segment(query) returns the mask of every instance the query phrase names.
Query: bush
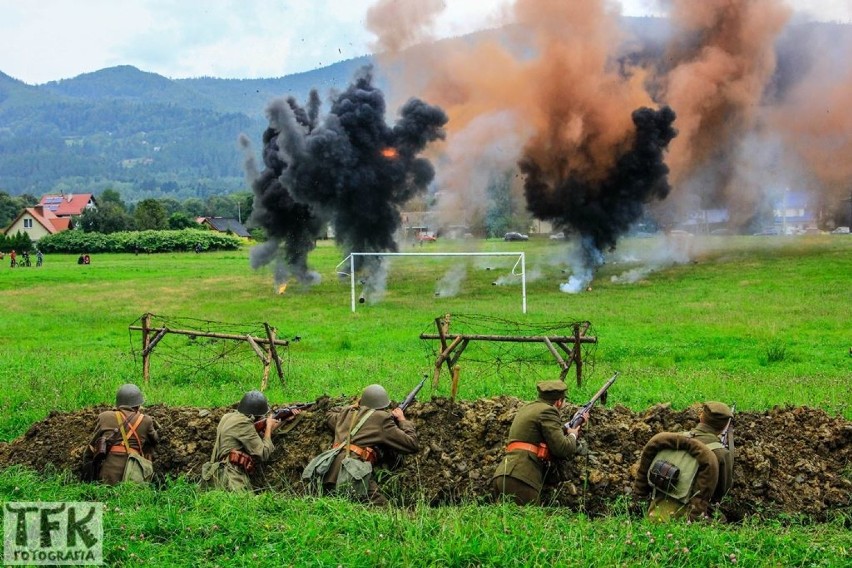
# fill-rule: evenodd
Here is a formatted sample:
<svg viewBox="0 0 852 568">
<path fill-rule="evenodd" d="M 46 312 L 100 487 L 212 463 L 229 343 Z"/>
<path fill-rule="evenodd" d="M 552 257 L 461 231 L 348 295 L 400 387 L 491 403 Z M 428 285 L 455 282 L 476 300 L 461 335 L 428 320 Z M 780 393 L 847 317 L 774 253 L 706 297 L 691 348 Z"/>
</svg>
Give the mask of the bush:
<svg viewBox="0 0 852 568">
<path fill-rule="evenodd" d="M 202 250 L 237 250 L 242 243 L 239 238 L 212 231 L 187 229 L 189 230 L 153 230 L 137 232 L 119 232 L 108 234 L 83 232 L 74 230 L 58 233 L 42 238 L 39 242 L 39 248 L 46 253 L 67 253 L 80 254 L 84 253 L 137 252 L 170 252 L 195 250 L 196 245 L 200 245 Z"/>
<path fill-rule="evenodd" d="M 32 241 L 29 234 L 18 231 L 12 236 L 8 236 L 0 234 L 0 251 L 7 253 L 12 250 L 16 250 L 16 252 L 21 253 L 25 251 L 29 252 L 33 250 Z"/>
</svg>

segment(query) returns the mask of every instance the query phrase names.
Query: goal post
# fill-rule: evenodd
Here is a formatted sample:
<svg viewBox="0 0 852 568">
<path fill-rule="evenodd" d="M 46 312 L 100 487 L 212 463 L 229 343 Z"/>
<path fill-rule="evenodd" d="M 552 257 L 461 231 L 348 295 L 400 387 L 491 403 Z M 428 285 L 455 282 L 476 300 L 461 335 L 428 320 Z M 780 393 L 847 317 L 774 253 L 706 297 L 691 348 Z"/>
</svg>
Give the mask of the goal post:
<svg viewBox="0 0 852 568">
<path fill-rule="evenodd" d="M 401 252 L 352 252 L 337 265 L 337 270 L 348 261 L 350 281 L 351 311 L 355 313 L 356 305 L 355 257 L 483 257 L 506 256 L 518 258 L 510 272 L 516 276 L 521 275 L 521 289 L 522 313 L 527 314 L 526 291 L 525 252 L 421 252 L 417 253 Z"/>
</svg>

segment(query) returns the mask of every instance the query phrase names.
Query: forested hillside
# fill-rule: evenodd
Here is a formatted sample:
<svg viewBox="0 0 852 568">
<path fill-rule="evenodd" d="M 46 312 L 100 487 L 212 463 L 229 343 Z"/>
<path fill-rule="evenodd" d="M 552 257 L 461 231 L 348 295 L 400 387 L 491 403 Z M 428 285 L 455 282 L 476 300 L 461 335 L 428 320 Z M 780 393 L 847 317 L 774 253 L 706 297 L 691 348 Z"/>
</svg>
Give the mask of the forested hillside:
<svg viewBox="0 0 852 568">
<path fill-rule="evenodd" d="M 264 108 L 274 97 L 293 96 L 302 101 L 313 86 L 323 92 L 346 85 L 355 69 L 369 62 L 366 56 L 306 73 L 273 79 L 235 80 L 208 78 L 173 80 L 129 66 L 116 67 L 34 87 L 0 73 L 0 189 L 14 195 L 25 193 L 40 195 L 48 191 L 98 192 L 115 187 L 129 201 L 166 195 L 182 199 L 244 190 L 243 158 L 236 141 L 242 132 L 257 142 L 266 124 Z"/>
<path fill-rule="evenodd" d="M 303 73 L 269 79 L 224 79 L 209 77 L 174 80 L 129 66 L 120 66 L 36 86 L 28 85 L 0 72 L 0 190 L 12 195 L 29 194 L 37 196 L 47 192 L 100 192 L 108 188 L 118 190 L 128 203 L 151 197 L 200 198 L 246 190 L 243 169 L 243 156 L 236 142 L 242 132 L 258 146 L 266 123 L 264 112 L 270 99 L 290 95 L 304 102 L 311 88 L 317 88 L 325 102 L 331 92 L 345 89 L 356 69 L 371 62 L 370 57 L 361 57 Z M 824 46 L 817 51 L 828 56 L 846 57 L 846 46 L 852 46 L 852 26 L 836 24 L 804 24 L 789 27 L 776 46 L 778 63 L 772 89 L 782 92 L 797 75 L 797 70 L 808 66 L 805 44 Z M 635 36 L 629 53 L 661 62 L 670 30 L 667 21 L 655 18 L 625 18 L 625 27 Z M 383 88 L 382 69 L 377 69 L 377 84 Z"/>
</svg>

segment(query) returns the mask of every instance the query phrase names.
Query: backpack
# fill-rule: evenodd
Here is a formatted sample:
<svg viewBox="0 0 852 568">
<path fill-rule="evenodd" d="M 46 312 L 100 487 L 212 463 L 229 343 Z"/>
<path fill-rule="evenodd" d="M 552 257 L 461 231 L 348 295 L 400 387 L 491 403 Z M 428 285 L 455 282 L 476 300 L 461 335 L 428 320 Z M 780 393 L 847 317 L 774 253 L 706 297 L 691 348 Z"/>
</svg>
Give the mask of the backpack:
<svg viewBox="0 0 852 568">
<path fill-rule="evenodd" d="M 684 505 L 690 502 L 697 492 L 693 490 L 701 464 L 694 454 L 684 449 L 669 448 L 658 451 L 655 455 L 647 472 L 648 483 L 656 490 L 663 493 L 672 499 Z M 725 447 L 719 442 L 705 444 L 692 438 L 688 433 L 683 433 L 684 437 L 704 446 L 711 451 Z"/>
<path fill-rule="evenodd" d="M 129 431 L 125 433 L 124 424 L 120 424 L 120 430 L 127 455 L 122 481 L 126 481 L 144 484 L 150 482 L 153 477 L 153 463 L 141 454 L 142 444 L 140 439 L 136 431 L 144 416 L 139 412 L 138 417 L 130 427 Z M 129 444 L 129 436 L 131 435 L 135 437 L 139 446 L 139 452 L 132 449 Z"/>
<path fill-rule="evenodd" d="M 348 449 L 350 439 L 363 425 L 366 421 L 375 411 L 370 408 L 350 431 L 345 442 L 321 453 L 312 459 L 303 470 L 301 477 L 303 482 L 313 484 L 317 487 L 321 487 L 325 476 L 330 469 L 338 454 L 346 448 Z M 367 462 L 361 462 L 350 457 L 347 457 L 343 460 L 335 489 L 341 490 L 345 493 L 349 492 L 347 484 L 357 479 L 359 483 L 366 478 L 365 487 L 369 484 L 369 475 L 372 471 L 372 466 Z M 352 461 L 358 461 L 370 469 L 365 473 L 362 467 L 351 464 Z"/>
</svg>

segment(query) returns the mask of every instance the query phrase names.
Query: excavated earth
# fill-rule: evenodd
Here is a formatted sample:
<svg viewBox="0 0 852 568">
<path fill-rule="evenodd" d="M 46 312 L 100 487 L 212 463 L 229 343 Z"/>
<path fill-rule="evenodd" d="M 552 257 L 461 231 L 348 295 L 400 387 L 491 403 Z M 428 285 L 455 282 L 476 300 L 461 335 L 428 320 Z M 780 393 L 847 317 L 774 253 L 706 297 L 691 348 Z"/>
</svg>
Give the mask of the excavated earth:
<svg viewBox="0 0 852 568">
<path fill-rule="evenodd" d="M 803 514 L 820 521 L 837 512 L 852 512 L 852 422 L 809 407 L 790 407 L 755 413 L 738 413 L 735 428 L 735 483 L 721 510 L 732 521 L 748 515 Z M 391 455 L 383 458 L 393 468 L 379 473 L 379 481 L 393 502 L 403 505 L 424 501 L 433 505 L 489 501 L 489 479 L 502 455 L 509 427 L 521 400 L 509 397 L 456 402 L 440 398 L 413 405 L 406 413 L 417 427 L 421 448 L 417 454 L 398 459 Z M 545 497 L 546 502 L 596 515 L 609 513 L 630 497 L 637 460 L 644 444 L 657 432 L 687 430 L 696 423 L 698 406 L 677 412 L 666 405 L 657 405 L 644 412 L 634 412 L 624 407 L 596 408 L 582 436 L 587 451 L 561 467 Z M 78 471 L 83 451 L 90 438 L 95 417 L 105 406 L 68 413 L 53 413 L 12 443 L 0 443 L 0 469 L 19 463 L 37 471 L 56 470 Z M 211 451 L 218 420 L 231 408 L 170 407 L 159 405 L 145 408 L 158 422 L 162 440 L 155 456 L 157 479 L 182 475 L 195 480 Z M 302 469 L 312 457 L 332 444 L 331 432 L 325 424 L 327 409 L 349 401 L 320 398 L 311 410 L 303 412 L 291 429 L 275 433 L 276 448 L 270 461 L 254 475 L 256 487 L 300 494 L 306 490 L 299 481 Z"/>
</svg>

